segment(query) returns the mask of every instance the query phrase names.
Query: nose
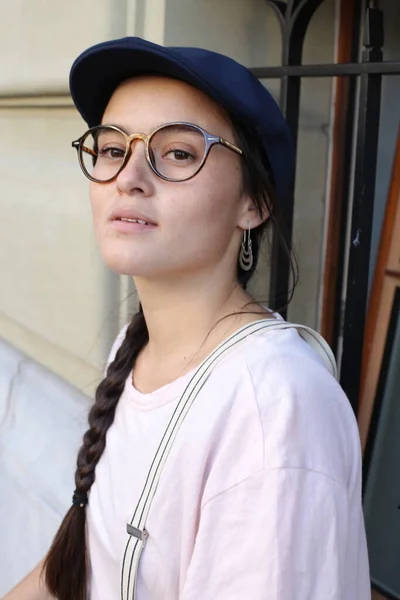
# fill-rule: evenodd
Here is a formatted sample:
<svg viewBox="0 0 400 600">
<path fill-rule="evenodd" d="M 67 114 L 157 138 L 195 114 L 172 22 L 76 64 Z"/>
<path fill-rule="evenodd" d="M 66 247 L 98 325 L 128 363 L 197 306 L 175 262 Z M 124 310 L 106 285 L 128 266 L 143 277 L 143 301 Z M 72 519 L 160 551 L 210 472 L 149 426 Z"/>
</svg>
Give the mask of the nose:
<svg viewBox="0 0 400 600">
<path fill-rule="evenodd" d="M 144 141 L 140 138 L 134 138 L 130 144 L 129 157 L 125 166 L 119 174 L 116 179 L 117 186 L 121 192 L 130 193 L 137 190 L 146 195 L 152 193 L 153 181 L 153 174 L 150 166 L 147 161 L 145 151 Z"/>
</svg>

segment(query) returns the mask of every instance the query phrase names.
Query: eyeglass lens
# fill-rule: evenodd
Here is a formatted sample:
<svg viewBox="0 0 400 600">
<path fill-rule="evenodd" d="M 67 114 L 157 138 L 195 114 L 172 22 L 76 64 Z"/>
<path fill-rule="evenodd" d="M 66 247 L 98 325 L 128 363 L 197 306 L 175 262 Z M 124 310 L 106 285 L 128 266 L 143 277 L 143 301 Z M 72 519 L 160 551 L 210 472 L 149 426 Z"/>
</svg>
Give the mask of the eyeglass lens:
<svg viewBox="0 0 400 600">
<path fill-rule="evenodd" d="M 149 142 L 149 158 L 155 170 L 164 177 L 177 181 L 181 181 L 189 178 L 195 174 L 201 166 L 206 150 L 206 141 L 202 132 L 188 125 L 173 124 L 163 127 L 154 133 Z M 88 133 L 82 142 L 80 148 L 81 158 L 84 168 L 91 177 L 100 182 L 112 179 L 118 172 L 122 166 L 128 150 L 125 137 L 119 132 L 106 126 Z M 134 140 L 132 144 L 144 144 L 139 140 Z"/>
</svg>

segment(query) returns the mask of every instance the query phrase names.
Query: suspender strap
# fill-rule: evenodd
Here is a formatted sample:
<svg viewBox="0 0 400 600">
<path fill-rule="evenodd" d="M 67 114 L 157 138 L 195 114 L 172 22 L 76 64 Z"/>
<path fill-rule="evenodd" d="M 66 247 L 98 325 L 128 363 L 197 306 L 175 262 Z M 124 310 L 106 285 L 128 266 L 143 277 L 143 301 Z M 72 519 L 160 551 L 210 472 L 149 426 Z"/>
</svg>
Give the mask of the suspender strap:
<svg viewBox="0 0 400 600">
<path fill-rule="evenodd" d="M 135 600 L 135 594 L 139 561 L 142 552 L 148 535 L 145 528 L 146 521 L 150 508 L 164 465 L 180 427 L 194 401 L 214 368 L 224 356 L 237 346 L 241 341 L 250 335 L 268 329 L 277 329 L 296 328 L 301 336 L 320 354 L 331 373 L 336 377 L 336 365 L 334 356 L 328 345 L 319 334 L 307 327 L 269 319 L 264 319 L 245 326 L 219 345 L 200 365 L 186 387 L 173 413 L 151 464 L 143 490 L 131 520 L 127 525 L 128 538 L 123 557 L 121 579 L 121 600 Z"/>
</svg>

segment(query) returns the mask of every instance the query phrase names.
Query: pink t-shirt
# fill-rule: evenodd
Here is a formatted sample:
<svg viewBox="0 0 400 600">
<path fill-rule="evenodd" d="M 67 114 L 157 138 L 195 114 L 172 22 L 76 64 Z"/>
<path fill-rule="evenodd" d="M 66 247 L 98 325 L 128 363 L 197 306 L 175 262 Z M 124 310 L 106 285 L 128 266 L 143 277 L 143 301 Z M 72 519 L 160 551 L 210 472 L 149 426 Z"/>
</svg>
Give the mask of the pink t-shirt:
<svg viewBox="0 0 400 600">
<path fill-rule="evenodd" d="M 192 406 L 179 432 L 165 465 L 146 525 L 149 536 L 142 554 L 138 575 L 137 600 L 368 600 L 370 596 L 368 560 L 361 503 L 361 456 L 357 425 L 348 400 L 317 354 L 301 339 L 294 329 L 261 332 L 248 337 L 232 350 L 214 370 Z M 96 478 L 91 490 L 88 511 L 88 531 L 91 566 L 91 600 L 119 600 L 121 564 L 127 539 L 126 524 L 130 521 L 157 447 L 180 396 L 193 372 L 149 394 L 139 393 L 128 378 L 116 411 L 115 420 L 108 433 L 106 448 L 96 469 Z M 122 342 L 123 331 L 112 351 Z"/>
</svg>

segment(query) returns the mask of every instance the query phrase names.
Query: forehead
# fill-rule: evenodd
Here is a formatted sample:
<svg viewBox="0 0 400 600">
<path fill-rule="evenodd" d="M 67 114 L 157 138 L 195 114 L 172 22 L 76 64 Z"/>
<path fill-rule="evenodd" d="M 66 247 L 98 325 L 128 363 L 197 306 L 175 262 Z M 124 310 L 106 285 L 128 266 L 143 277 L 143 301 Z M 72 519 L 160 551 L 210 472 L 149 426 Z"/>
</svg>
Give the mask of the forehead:
<svg viewBox="0 0 400 600">
<path fill-rule="evenodd" d="M 151 75 L 146 75 L 127 80 L 118 86 L 109 101 L 103 116 L 102 123 L 117 124 L 125 127 L 130 131 L 147 132 L 164 123 L 178 121 L 184 121 L 191 122 L 220 135 L 231 133 L 232 129 L 229 118 L 224 108 L 198 89 L 184 82 L 166 77 Z"/>
</svg>

